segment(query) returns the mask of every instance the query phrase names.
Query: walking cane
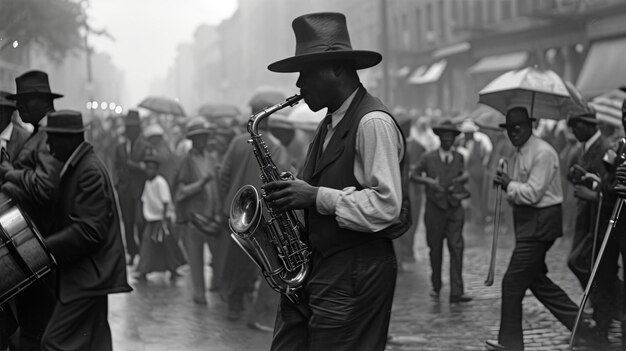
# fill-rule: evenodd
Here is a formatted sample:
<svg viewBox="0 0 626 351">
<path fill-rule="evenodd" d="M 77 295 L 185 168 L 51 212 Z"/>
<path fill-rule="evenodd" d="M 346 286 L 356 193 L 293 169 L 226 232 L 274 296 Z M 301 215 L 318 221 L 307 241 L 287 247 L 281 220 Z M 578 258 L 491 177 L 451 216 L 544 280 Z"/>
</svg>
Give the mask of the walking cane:
<svg viewBox="0 0 626 351">
<path fill-rule="evenodd" d="M 496 185 L 496 197 L 494 219 L 494 227 L 492 237 L 492 247 L 489 268 L 488 272 L 487 277 L 484 283 L 485 286 L 491 286 L 494 281 L 497 246 L 499 233 L 499 229 L 501 217 L 500 212 L 501 212 L 502 190 L 501 185 Z M 508 167 L 506 159 L 500 158 L 498 164 L 498 172 L 503 173 L 508 173 Z"/>
<path fill-rule="evenodd" d="M 576 317 L 569 344 L 569 349 L 572 350 L 574 345 L 575 337 L 581 318 L 586 303 L 591 289 L 593 285 L 594 279 L 601 261 L 601 259 L 606 247 L 611 233 L 615 226 L 621 212 L 622 207 L 624 203 L 624 199 L 619 198 L 614 206 L 613 212 L 607 228 L 599 251 L 596 259 L 593 265 L 593 268 L 583 295 L 581 303 Z"/>
<path fill-rule="evenodd" d="M 603 193 L 600 191 L 598 191 L 598 201 L 597 210 L 595 218 L 595 221 L 593 237 L 593 244 L 591 262 L 591 268 L 592 268 L 595 262 L 595 255 L 596 251 L 598 234 L 600 217 L 601 210 L 603 198 Z"/>
</svg>

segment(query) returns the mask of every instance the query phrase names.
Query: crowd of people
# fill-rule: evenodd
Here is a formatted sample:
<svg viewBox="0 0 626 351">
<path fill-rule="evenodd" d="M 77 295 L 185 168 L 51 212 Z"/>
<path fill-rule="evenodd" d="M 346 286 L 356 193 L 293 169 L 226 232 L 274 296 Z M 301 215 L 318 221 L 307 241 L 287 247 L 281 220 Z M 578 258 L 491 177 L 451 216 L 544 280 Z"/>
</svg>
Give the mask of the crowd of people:
<svg viewBox="0 0 626 351">
<path fill-rule="evenodd" d="M 420 116 L 389 108 L 361 85 L 357 71 L 377 65 L 383 59 L 377 52 L 352 49 L 344 16 L 336 13 L 316 13 L 295 18 L 296 55 L 270 64 L 270 71 L 300 73 L 296 85 L 311 111 L 329 111 L 314 134 L 295 140 L 293 131 L 271 127 L 266 120 L 258 126 L 277 169 L 299 175 L 295 178 L 262 182 L 255 154 L 247 141 L 250 137 L 238 116 L 200 116 L 179 120 L 157 114 L 142 117 L 134 108 L 120 118 L 94 119 L 86 130 L 80 112 L 54 109 L 54 100 L 63 96 L 52 92 L 45 72 L 29 71 L 16 78 L 16 94 L 0 92 L 0 189 L 29 213 L 58 267 L 23 291 L 0 308 L 0 350 L 110 350 L 112 346 L 107 317 L 107 294 L 132 291 L 127 282 L 127 270 L 138 285 L 151 279 L 153 272 L 162 272 L 173 282 L 181 276 L 180 267 L 188 263 L 193 303 L 206 306 L 206 289 L 218 292 L 228 306 L 228 320 L 245 318 L 249 328 L 274 333 L 271 350 L 384 350 L 386 342 L 397 273 L 414 262 L 415 235 L 423 215 L 431 272 L 430 298 L 440 300 L 444 240 L 450 254 L 450 303 L 472 303 L 463 286 L 464 230 L 484 230 L 493 220 L 494 184 L 503 190 L 502 227 L 513 229 L 517 243 L 502 282 L 501 318 L 498 339 L 487 341 L 488 350 L 523 350 L 522 301 L 528 289 L 571 331 L 580 308 L 547 275 L 545 256 L 555 240 L 565 234 L 573 240 L 568 265 L 585 290 L 616 200 L 626 192 L 614 190 L 616 184 L 626 180 L 626 168 L 617 163 L 623 151 L 612 143 L 624 130 L 601 124 L 592 110 L 566 116 L 560 122 L 537 120 L 526 107 L 510 106 L 500 126 L 477 125 L 471 118 Z M 301 210 L 306 229 L 301 240 L 309 247 L 305 281 L 295 289 L 296 299 L 274 292 L 263 280 L 263 273 L 230 236 L 229 211 L 238 190 L 249 183 L 265 195 L 262 200 L 276 213 Z M 623 318 L 613 307 L 622 303 L 623 284 L 618 275 L 618 258 L 626 246 L 617 236 L 610 236 L 591 295 L 592 316 L 583 318 L 577 341 L 600 347 L 608 344 L 608 329 L 613 318 Z M 260 90 L 249 101 L 250 114 L 286 100 L 279 91 Z M 510 169 L 496 173 L 499 160 L 510 160 Z M 305 159 L 298 151 L 310 144 Z M 211 282 L 204 281 L 209 261 Z"/>
</svg>

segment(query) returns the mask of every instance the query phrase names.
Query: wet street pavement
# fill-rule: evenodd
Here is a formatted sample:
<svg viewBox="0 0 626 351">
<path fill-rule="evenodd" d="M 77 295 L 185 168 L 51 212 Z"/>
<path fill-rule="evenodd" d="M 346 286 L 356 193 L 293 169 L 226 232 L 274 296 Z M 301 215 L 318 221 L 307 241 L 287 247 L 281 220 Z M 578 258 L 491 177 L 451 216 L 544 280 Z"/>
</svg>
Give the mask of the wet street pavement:
<svg viewBox="0 0 626 351">
<path fill-rule="evenodd" d="M 490 288 L 483 285 L 487 273 L 491 241 L 491 230 L 465 228 L 464 280 L 466 293 L 475 298 L 472 302 L 461 304 L 449 304 L 448 299 L 448 259 L 446 254 L 444 261 L 443 276 L 444 284 L 439 301 L 433 301 L 428 295 L 430 290 L 428 253 L 422 224 L 415 238 L 416 263 L 406 266 L 403 272 L 399 273 L 390 326 L 391 341 L 388 345 L 387 350 L 484 350 L 484 340 L 497 338 L 500 308 L 500 283 L 513 248 L 513 235 L 510 231 L 500 236 L 495 282 Z M 215 350 L 241 350 L 252 351 L 269 349 L 272 335 L 247 328 L 245 318 L 234 323 L 226 319 L 227 309 L 217 293 L 207 292 L 208 306 L 199 306 L 192 303 L 187 267 L 181 267 L 183 276 L 173 283 L 160 273 L 150 274 L 148 282 L 139 283 L 130 278 L 134 291 L 129 294 L 110 295 L 110 321 L 116 351 Z M 526 350 L 566 350 L 570 333 L 528 292 L 524 302 L 524 333 Z M 549 276 L 567 292 L 577 304 L 583 294 L 565 263 L 570 242 L 562 237 L 548 253 Z M 619 336 L 617 323 L 611 335 L 613 342 L 617 343 Z"/>
</svg>

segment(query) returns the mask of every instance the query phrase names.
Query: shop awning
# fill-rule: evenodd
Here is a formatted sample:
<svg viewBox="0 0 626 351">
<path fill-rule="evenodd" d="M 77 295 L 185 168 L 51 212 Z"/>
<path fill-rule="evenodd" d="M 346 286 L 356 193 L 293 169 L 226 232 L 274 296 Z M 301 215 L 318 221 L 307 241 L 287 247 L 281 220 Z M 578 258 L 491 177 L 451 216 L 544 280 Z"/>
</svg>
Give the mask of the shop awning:
<svg viewBox="0 0 626 351">
<path fill-rule="evenodd" d="M 626 37 L 618 39 L 599 41 L 592 44 L 584 64 L 581 71 L 576 85 L 584 96 L 596 96 L 621 86 L 626 85 L 626 69 L 624 69 L 624 64 L 626 56 Z"/>
<path fill-rule="evenodd" d="M 504 71 L 521 68 L 528 61 L 528 53 L 524 52 L 516 52 L 512 53 L 481 58 L 477 63 L 470 67 L 468 71 L 475 74 L 480 73 Z"/>
<path fill-rule="evenodd" d="M 431 83 L 438 81 L 442 75 L 447 65 L 447 61 L 443 59 L 432 64 L 428 67 L 424 65 L 421 66 L 416 69 L 407 80 L 407 83 L 417 85 Z"/>
</svg>

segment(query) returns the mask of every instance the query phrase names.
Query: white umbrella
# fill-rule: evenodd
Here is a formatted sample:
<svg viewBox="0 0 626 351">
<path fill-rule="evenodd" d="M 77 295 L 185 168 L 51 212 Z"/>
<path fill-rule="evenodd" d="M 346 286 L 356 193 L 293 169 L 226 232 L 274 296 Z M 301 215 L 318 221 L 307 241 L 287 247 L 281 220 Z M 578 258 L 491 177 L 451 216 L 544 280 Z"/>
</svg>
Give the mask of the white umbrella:
<svg viewBox="0 0 626 351">
<path fill-rule="evenodd" d="M 550 70 L 542 70 L 532 67 L 507 72 L 495 79 L 479 92 L 479 102 L 494 108 L 504 114 L 512 107 L 526 107 L 532 117 L 553 119 L 557 120 L 565 118 L 563 109 L 571 102 L 570 95 L 565 83 L 558 74 Z"/>
<path fill-rule="evenodd" d="M 619 90 L 615 90 L 593 98 L 589 104 L 596 112 L 597 119 L 618 127 L 622 125 L 621 118 L 622 120 L 622 105 L 626 97 L 626 92 Z"/>
</svg>

